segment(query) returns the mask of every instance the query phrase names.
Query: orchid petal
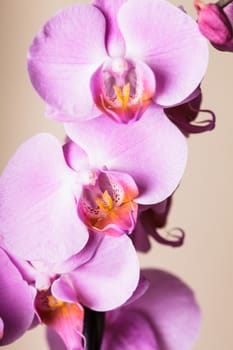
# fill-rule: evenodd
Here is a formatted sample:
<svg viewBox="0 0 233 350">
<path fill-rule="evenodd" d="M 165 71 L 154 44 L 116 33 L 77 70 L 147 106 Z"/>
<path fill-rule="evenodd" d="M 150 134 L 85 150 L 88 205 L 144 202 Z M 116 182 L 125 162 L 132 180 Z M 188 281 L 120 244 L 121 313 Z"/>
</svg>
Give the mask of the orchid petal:
<svg viewBox="0 0 233 350">
<path fill-rule="evenodd" d="M 103 238 L 103 234 L 95 234 L 91 232 L 90 232 L 87 244 L 84 247 L 80 252 L 74 255 L 66 261 L 55 265 L 56 266 L 52 268 L 51 266 L 48 267 L 51 272 L 51 270 L 59 274 L 65 274 L 70 272 L 76 269 L 80 266 L 87 263 L 89 261 L 94 257 Z M 67 297 L 67 293 L 63 294 L 61 290 L 57 292 L 58 288 L 56 284 L 59 279 L 56 279 L 53 283 L 51 287 L 52 291 L 52 294 L 58 298 L 64 300 L 68 302 L 76 302 L 76 293 L 74 298 L 73 295 L 71 291 L 71 295 L 73 296 Z"/>
<path fill-rule="evenodd" d="M 77 172 L 81 170 L 87 170 L 89 167 L 89 163 L 88 156 L 85 151 L 76 144 L 72 142 L 67 142 L 63 147 L 63 151 L 66 162 L 70 168 Z"/>
<path fill-rule="evenodd" d="M 111 322 L 111 316 L 107 314 L 106 324 L 103 341 L 102 345 L 101 350 L 123 350 L 136 350 L 140 349 L 151 350 L 160 350 L 155 335 L 153 328 L 147 318 L 142 314 L 138 312 L 132 311 L 128 311 L 119 315 L 121 316 L 117 319 L 113 319 L 113 322 Z"/>
<path fill-rule="evenodd" d="M 136 253 L 130 240 L 126 235 L 118 237 L 102 236 L 95 254 L 91 260 L 77 268 L 75 271 L 62 277 L 53 284 L 53 292 L 57 298 L 63 298 L 72 300 L 72 292 L 69 291 L 69 287 L 75 289 L 78 301 L 89 308 L 99 311 L 106 311 L 117 307 L 124 303 L 133 293 L 137 286 L 139 278 L 139 265 Z"/>
<path fill-rule="evenodd" d="M 57 271 L 61 273 L 66 273 L 70 272 L 87 263 L 92 259 L 93 259 L 98 249 L 99 245 L 101 245 L 102 240 L 104 235 L 100 234 L 95 234 L 91 232 L 90 231 L 88 241 L 87 243 L 81 251 L 73 256 L 68 260 L 66 262 L 62 262 L 60 265 L 59 269 Z M 65 295 L 61 296 L 60 294 L 58 298 L 71 302 L 75 302 L 77 298 L 73 299 L 66 299 Z M 56 283 L 56 281 L 54 281 L 52 288 L 52 290 L 54 290 L 53 288 Z"/>
<path fill-rule="evenodd" d="M 131 125 L 114 124 L 104 116 L 98 118 L 98 120 L 91 120 L 84 123 L 66 124 L 66 130 L 69 137 L 79 144 L 89 155 L 90 167 L 102 169 L 105 165 L 108 169 L 127 173 L 132 176 L 139 189 L 139 196 L 135 201 L 140 204 L 152 204 L 160 202 L 170 196 L 177 186 L 183 174 L 186 162 L 187 152 L 187 147 L 185 139 L 178 129 L 166 118 L 162 110 L 154 107 L 149 107 L 140 120 Z"/>
<path fill-rule="evenodd" d="M 88 238 L 87 230 L 78 217 L 76 209 L 76 204 L 74 193 L 77 189 L 77 184 L 75 184 L 75 173 L 66 165 L 61 146 L 55 138 L 48 134 L 39 134 L 26 142 L 20 147 L 8 164 L 0 180 L 1 206 L 0 214 L 1 234 L 5 247 L 18 257 L 28 260 L 42 260 L 46 262 L 55 262 L 64 261 L 82 249 Z"/>
<path fill-rule="evenodd" d="M 67 274 L 77 269 L 81 266 L 87 263 L 94 258 L 99 247 L 102 243 L 104 236 L 101 234 L 95 234 L 90 232 L 88 241 L 84 248 L 77 254 L 73 256 L 65 262 L 61 263 L 59 267 L 57 267 L 57 273 L 63 274 L 52 283 L 51 290 L 53 295 L 58 299 L 60 299 L 69 303 L 73 303 L 77 302 L 77 293 L 74 288 Z"/>
<path fill-rule="evenodd" d="M 118 18 L 119 26 L 125 39 L 127 51 L 127 56 L 140 59 L 146 63 L 154 70 L 157 86 L 155 97 L 155 102 L 161 105 L 166 106 L 174 105 L 183 100 L 198 86 L 206 71 L 208 58 L 208 49 L 206 41 L 200 34 L 198 27 L 193 19 L 178 8 L 168 2 L 161 0 L 146 0 L 142 2 L 136 2 L 133 0 L 129 0 L 120 8 Z"/>
<path fill-rule="evenodd" d="M 142 297 L 145 293 L 149 287 L 150 286 L 150 282 L 145 278 L 143 274 L 140 274 L 140 278 L 138 284 L 138 285 L 131 297 L 128 299 L 124 305 L 124 306 L 128 305 L 132 303 L 136 300 Z"/>
<path fill-rule="evenodd" d="M 95 0 L 91 3 L 95 6 L 100 9 L 100 11 L 104 14 L 106 21 L 107 27 L 106 40 L 106 44 L 109 55 L 113 57 L 117 57 L 124 56 L 125 52 L 125 43 L 119 28 L 117 21 L 117 16 L 119 9 L 126 0 L 116 0 L 112 1 L 104 0 Z"/>
<path fill-rule="evenodd" d="M 62 339 L 61 338 L 52 328 L 48 327 L 47 326 L 46 333 L 47 339 L 49 347 L 50 350 L 67 350 L 67 349 Z"/>
<path fill-rule="evenodd" d="M 98 109 L 94 104 L 89 85 L 89 80 L 97 67 L 93 65 L 73 65 L 65 64 L 61 65 L 49 63 L 46 64 L 46 69 L 43 67 L 45 66 L 44 62 L 38 61 L 29 61 L 29 65 L 28 67 L 32 83 L 38 94 L 49 104 L 54 108 L 47 109 L 46 114 L 50 119 L 67 122 L 97 117 L 100 113 Z"/>
<path fill-rule="evenodd" d="M 144 276 L 150 281 L 151 285 L 143 296 L 128 306 L 128 310 L 136 310 L 143 313 L 150 320 L 158 339 L 160 347 L 166 350 L 184 350 L 191 349 L 195 341 L 198 334 L 200 323 L 200 311 L 192 291 L 180 280 L 174 276 L 164 271 L 148 269 L 143 271 Z M 124 315 L 127 311 L 122 311 Z"/>
<path fill-rule="evenodd" d="M 19 259 L 17 258 L 12 254 L 8 252 L 3 245 L 1 247 L 3 250 L 4 248 L 7 253 L 10 259 L 21 275 L 24 280 L 28 282 L 28 284 L 32 285 L 35 281 L 36 277 L 36 272 L 37 272 L 34 267 L 31 263 L 25 260 Z M 2 244 L 2 242 L 0 243 Z"/>
<path fill-rule="evenodd" d="M 0 248 L 0 263 L 1 267 L 0 282 L 0 332 L 1 335 L 0 340 L 0 345 L 5 345 L 10 343 L 21 337 L 30 326 L 33 320 L 34 312 L 33 304 L 34 294 L 30 286 L 25 282 L 17 269 L 4 251 Z M 4 327 L 4 334 L 3 331 L 3 325 Z"/>
<path fill-rule="evenodd" d="M 193 91 L 193 92 L 180 103 L 177 104 L 177 106 L 182 105 L 186 103 L 191 102 L 194 100 L 197 102 L 198 98 L 202 99 L 202 91 L 200 85 Z M 200 102 L 201 104 L 201 101 Z"/>
<path fill-rule="evenodd" d="M 77 5 L 65 9 L 57 14 L 49 20 L 35 38 L 30 48 L 28 58 L 28 68 L 32 84 L 42 98 L 57 111 L 57 115 L 50 110 L 51 118 L 67 121 L 97 116 L 99 113 L 93 102 L 90 90 L 89 83 L 92 74 L 104 60 L 107 54 L 105 48 L 104 40 L 106 23 L 103 14 L 95 7 L 91 5 Z"/>
</svg>

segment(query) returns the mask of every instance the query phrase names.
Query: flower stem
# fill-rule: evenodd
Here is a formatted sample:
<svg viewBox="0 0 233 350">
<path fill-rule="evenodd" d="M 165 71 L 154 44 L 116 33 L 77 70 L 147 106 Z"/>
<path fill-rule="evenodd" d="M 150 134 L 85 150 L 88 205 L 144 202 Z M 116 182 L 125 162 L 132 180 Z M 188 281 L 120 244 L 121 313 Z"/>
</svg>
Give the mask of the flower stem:
<svg viewBox="0 0 233 350">
<path fill-rule="evenodd" d="M 104 323 L 105 313 L 101 312 L 94 311 L 85 307 L 84 328 L 84 334 L 86 341 L 86 350 L 100 350 L 101 348 L 101 344 L 103 335 L 104 327 Z"/>
<path fill-rule="evenodd" d="M 215 4 L 222 8 L 226 6 L 232 2 L 233 2 L 233 0 L 220 0 Z"/>
</svg>

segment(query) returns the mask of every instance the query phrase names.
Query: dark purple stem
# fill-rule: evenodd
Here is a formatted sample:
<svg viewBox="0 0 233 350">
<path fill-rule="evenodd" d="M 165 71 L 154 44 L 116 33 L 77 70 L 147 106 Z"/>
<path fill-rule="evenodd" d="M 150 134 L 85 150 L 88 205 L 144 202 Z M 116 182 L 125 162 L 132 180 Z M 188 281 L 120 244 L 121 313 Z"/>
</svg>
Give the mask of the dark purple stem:
<svg viewBox="0 0 233 350">
<path fill-rule="evenodd" d="M 105 313 L 101 312 L 94 311 L 85 307 L 84 328 L 84 334 L 86 341 L 86 350 L 100 350 L 103 336 Z"/>
</svg>

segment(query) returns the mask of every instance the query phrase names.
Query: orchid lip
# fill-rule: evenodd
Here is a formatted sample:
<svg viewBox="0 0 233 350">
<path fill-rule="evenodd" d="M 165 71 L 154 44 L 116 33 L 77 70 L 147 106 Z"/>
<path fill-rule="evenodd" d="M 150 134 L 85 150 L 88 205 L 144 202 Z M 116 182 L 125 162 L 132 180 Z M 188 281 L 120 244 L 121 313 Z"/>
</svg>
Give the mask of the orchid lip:
<svg viewBox="0 0 233 350">
<path fill-rule="evenodd" d="M 81 219 L 87 227 L 94 231 L 101 232 L 112 235 L 118 235 L 131 233 L 134 228 L 136 221 L 138 204 L 133 201 L 138 194 L 138 190 L 136 185 L 132 178 L 128 175 L 115 172 L 105 171 L 107 172 L 96 171 L 96 181 L 84 186 L 78 205 L 78 213 Z"/>
<path fill-rule="evenodd" d="M 147 65 L 141 62 L 135 62 L 121 57 L 117 57 L 108 60 L 96 71 L 91 80 L 91 87 L 94 101 L 100 110 L 116 122 L 128 124 L 139 119 L 150 104 L 155 93 L 155 79 L 154 74 Z"/>
<path fill-rule="evenodd" d="M 67 349 L 68 350 L 74 349 L 78 345 L 81 347 L 83 337 L 82 333 L 83 329 L 84 315 L 84 310 L 82 306 L 78 303 L 74 303 L 68 302 L 58 299 L 52 295 L 51 291 L 49 288 L 48 290 L 40 291 L 37 294 L 35 301 L 35 308 L 38 316 L 41 322 L 51 328 L 61 337 L 65 344 Z"/>
<path fill-rule="evenodd" d="M 35 303 L 35 308 L 38 316 L 42 323 L 49 325 L 55 323 L 58 315 L 56 314 L 60 312 L 67 317 L 69 313 L 65 314 L 65 309 L 70 308 L 81 316 L 83 312 L 83 308 L 79 304 L 68 302 L 58 299 L 52 295 L 50 289 L 47 290 L 39 291 L 38 291 L 36 296 Z"/>
</svg>

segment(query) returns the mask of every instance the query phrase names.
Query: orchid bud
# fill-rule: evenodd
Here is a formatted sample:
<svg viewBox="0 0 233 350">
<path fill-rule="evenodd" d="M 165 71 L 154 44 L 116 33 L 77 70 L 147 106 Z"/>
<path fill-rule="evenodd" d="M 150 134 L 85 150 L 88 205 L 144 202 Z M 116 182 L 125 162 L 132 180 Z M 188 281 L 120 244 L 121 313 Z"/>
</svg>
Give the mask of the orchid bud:
<svg viewBox="0 0 233 350">
<path fill-rule="evenodd" d="M 205 4 L 200 0 L 196 0 L 194 3 L 198 13 L 198 22 L 199 28 L 202 34 L 215 46 L 221 50 L 226 50 L 227 48 L 223 46 L 230 41 L 233 37 L 233 33 L 232 26 L 233 16 L 228 16 L 228 12 L 224 10 L 228 8 L 227 7 L 231 6 L 231 2 L 226 8 L 220 6 L 218 3 L 214 4 L 208 3 L 210 4 Z"/>
</svg>

